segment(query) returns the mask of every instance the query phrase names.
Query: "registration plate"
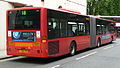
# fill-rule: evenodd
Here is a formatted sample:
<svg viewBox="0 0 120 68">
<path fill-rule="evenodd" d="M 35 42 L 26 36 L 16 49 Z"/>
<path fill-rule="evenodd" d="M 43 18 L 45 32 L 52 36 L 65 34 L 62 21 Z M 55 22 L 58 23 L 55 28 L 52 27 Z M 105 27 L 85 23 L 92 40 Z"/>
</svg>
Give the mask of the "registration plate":
<svg viewBox="0 0 120 68">
<path fill-rule="evenodd" d="M 28 50 L 19 50 L 20 53 L 28 53 Z"/>
</svg>

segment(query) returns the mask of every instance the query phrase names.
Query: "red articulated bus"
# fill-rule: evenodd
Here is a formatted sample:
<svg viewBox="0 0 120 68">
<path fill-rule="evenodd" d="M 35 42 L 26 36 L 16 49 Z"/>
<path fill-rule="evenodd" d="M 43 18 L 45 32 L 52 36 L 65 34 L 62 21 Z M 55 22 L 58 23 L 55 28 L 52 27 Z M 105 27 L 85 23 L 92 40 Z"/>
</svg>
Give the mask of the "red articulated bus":
<svg viewBox="0 0 120 68">
<path fill-rule="evenodd" d="M 7 54 L 10 55 L 21 56 L 34 57 L 47 58 L 51 57 L 55 57 L 63 55 L 70 53 L 72 55 L 74 55 L 76 51 L 83 50 L 83 49 L 95 47 L 104 44 L 111 42 L 116 39 L 116 33 L 114 27 L 114 22 L 93 17 L 81 15 L 73 12 L 71 12 L 60 10 L 56 10 L 40 7 L 23 7 L 25 8 L 21 8 L 11 9 L 7 11 Z"/>
<path fill-rule="evenodd" d="M 120 16 L 97 16 L 104 19 L 108 19 L 111 20 L 116 21 L 115 26 L 116 29 L 118 34 L 118 38 L 120 35 Z"/>
<path fill-rule="evenodd" d="M 96 24 L 96 36 L 97 38 L 95 39 L 99 39 L 97 40 L 96 40 L 98 44 L 99 47 L 99 41 L 100 39 L 100 45 L 105 44 L 109 42 L 113 42 L 111 41 L 116 40 L 117 34 L 115 26 L 115 21 L 106 19 L 97 18 L 96 21 L 97 19 Z"/>
</svg>

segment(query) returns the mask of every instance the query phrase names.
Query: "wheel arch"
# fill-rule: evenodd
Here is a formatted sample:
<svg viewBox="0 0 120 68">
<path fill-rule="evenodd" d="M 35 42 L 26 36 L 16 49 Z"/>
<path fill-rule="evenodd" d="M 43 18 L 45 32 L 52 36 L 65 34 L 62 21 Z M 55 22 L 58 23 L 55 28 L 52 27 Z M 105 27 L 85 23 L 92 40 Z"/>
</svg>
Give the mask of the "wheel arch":
<svg viewBox="0 0 120 68">
<path fill-rule="evenodd" d="M 71 43 L 75 43 L 76 51 L 77 49 L 77 44 L 75 40 L 72 40 L 70 44 L 71 47 Z"/>
<path fill-rule="evenodd" d="M 102 42 L 101 44 L 101 39 L 102 38 L 98 37 L 97 41 L 97 45 L 99 40 L 101 46 Z"/>
<path fill-rule="evenodd" d="M 99 36 L 97 42 L 99 39 L 101 43 L 101 38 Z"/>
</svg>

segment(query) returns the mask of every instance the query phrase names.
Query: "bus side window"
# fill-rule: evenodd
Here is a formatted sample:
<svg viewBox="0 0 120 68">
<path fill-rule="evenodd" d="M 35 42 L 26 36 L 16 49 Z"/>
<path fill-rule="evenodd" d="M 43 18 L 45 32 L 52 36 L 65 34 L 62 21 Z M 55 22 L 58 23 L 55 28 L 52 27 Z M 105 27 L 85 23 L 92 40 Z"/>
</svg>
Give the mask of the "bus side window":
<svg viewBox="0 0 120 68">
<path fill-rule="evenodd" d="M 59 21 L 56 19 L 55 18 L 53 22 L 53 18 L 49 18 L 48 23 L 48 38 L 50 39 L 59 38 Z"/>
<path fill-rule="evenodd" d="M 61 38 L 66 37 L 67 37 L 67 21 L 64 19 L 60 19 L 60 36 Z"/>
<path fill-rule="evenodd" d="M 76 30 L 73 25 L 73 24 L 68 23 L 68 27 L 67 30 L 68 28 L 67 33 L 68 37 L 76 36 L 75 35 L 75 30 Z"/>
<path fill-rule="evenodd" d="M 75 34 L 72 30 L 68 30 L 68 37 L 71 37 L 75 35 Z"/>
<path fill-rule="evenodd" d="M 53 36 L 54 33 L 54 30 L 52 24 L 52 22 L 48 22 L 48 38 L 50 39 L 54 38 L 54 34 Z"/>
<path fill-rule="evenodd" d="M 83 23 L 78 23 L 79 27 L 79 31 L 78 35 L 80 36 L 85 35 L 85 24 Z"/>
</svg>

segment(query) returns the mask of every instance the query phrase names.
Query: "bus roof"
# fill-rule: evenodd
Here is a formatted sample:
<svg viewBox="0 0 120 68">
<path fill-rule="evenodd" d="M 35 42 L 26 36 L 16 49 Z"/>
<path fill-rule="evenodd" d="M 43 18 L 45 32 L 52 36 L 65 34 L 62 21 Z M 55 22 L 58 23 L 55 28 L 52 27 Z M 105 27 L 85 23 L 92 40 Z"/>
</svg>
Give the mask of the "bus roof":
<svg viewBox="0 0 120 68">
<path fill-rule="evenodd" d="M 97 19 L 108 21 L 115 22 L 113 23 L 117 22 L 109 19 L 104 19 L 98 16 L 91 16 Z"/>
<path fill-rule="evenodd" d="M 99 16 L 86 15 L 82 15 L 78 12 L 70 10 L 60 8 L 59 10 L 59 8 L 57 9 L 50 8 L 42 7 L 20 7 L 22 8 L 17 8 L 6 10 L 9 11 L 16 10 L 20 10 L 33 9 L 37 9 L 44 8 L 54 10 L 63 12 L 76 14 L 83 16 L 89 17 L 93 17 L 97 19 L 109 21 L 115 22 L 115 21 L 107 19 L 100 18 Z"/>
<path fill-rule="evenodd" d="M 15 8 L 6 10 L 9 11 L 16 10 L 20 10 L 33 9 L 37 9 L 44 8 L 54 10 L 63 12 L 76 14 L 81 15 L 81 13 L 79 12 L 74 11 L 66 9 L 60 8 L 56 9 L 43 7 L 23 7 L 19 8 Z M 90 16 L 84 15 L 81 16 L 85 16 L 89 17 Z"/>
</svg>

